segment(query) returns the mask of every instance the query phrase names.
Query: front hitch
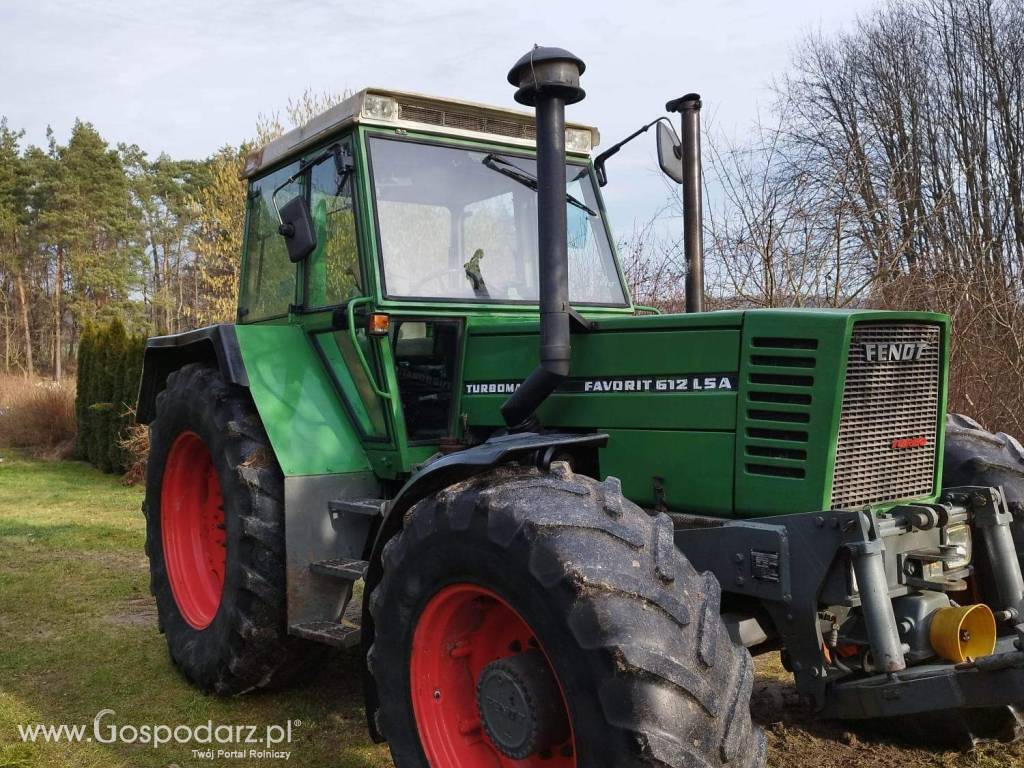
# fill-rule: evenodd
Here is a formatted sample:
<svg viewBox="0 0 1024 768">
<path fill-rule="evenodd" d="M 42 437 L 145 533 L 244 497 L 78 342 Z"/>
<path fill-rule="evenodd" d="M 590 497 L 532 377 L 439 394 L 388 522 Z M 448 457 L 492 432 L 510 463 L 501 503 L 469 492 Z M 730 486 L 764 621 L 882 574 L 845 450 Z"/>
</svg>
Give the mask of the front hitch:
<svg viewBox="0 0 1024 768">
<path fill-rule="evenodd" d="M 841 719 L 882 718 L 945 710 L 977 709 L 1010 706 L 1024 703 L 1024 654 L 1019 647 L 1019 637 L 1007 636 L 998 641 L 995 652 L 991 655 L 959 664 L 949 662 L 918 665 L 893 674 L 879 674 L 868 677 L 838 682 L 830 686 L 823 716 Z"/>
</svg>

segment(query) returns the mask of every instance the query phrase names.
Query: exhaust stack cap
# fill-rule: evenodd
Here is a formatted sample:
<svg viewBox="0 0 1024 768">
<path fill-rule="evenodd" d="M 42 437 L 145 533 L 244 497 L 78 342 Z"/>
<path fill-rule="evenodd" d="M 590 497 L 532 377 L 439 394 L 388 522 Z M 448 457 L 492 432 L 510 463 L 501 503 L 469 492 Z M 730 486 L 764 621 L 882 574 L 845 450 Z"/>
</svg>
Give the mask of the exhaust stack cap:
<svg viewBox="0 0 1024 768">
<path fill-rule="evenodd" d="M 686 110 L 700 110 L 702 106 L 701 97 L 698 93 L 689 93 L 677 99 L 670 101 L 666 104 L 666 112 L 682 113 Z"/>
<path fill-rule="evenodd" d="M 562 48 L 536 46 L 516 63 L 509 73 L 508 78 L 509 83 L 518 88 L 514 97 L 518 103 L 528 106 L 535 106 L 539 95 L 561 98 L 567 104 L 577 103 L 585 97 L 585 91 L 580 86 L 580 77 L 586 68 L 585 63 L 572 53 Z"/>
</svg>

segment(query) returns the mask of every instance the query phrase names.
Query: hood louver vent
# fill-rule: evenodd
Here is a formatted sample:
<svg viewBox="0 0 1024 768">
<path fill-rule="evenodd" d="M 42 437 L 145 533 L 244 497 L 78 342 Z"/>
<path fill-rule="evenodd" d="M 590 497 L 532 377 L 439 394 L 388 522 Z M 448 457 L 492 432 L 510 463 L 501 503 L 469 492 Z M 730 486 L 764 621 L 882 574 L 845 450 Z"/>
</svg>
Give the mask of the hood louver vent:
<svg viewBox="0 0 1024 768">
<path fill-rule="evenodd" d="M 749 384 L 744 405 L 746 428 L 745 465 L 747 473 L 800 480 L 806 476 L 807 449 L 801 446 L 807 443 L 811 419 L 810 410 L 814 380 L 813 372 L 817 364 L 818 340 L 805 338 L 754 337 L 749 361 Z"/>
</svg>

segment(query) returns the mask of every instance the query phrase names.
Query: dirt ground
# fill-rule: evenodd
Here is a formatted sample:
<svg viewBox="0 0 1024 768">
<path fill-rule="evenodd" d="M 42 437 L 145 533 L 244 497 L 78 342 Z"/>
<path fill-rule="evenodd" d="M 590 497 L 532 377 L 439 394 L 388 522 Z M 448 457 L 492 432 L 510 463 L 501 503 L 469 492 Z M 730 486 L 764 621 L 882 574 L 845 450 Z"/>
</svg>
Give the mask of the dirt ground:
<svg viewBox="0 0 1024 768">
<path fill-rule="evenodd" d="M 330 660 L 311 683 L 271 694 L 222 699 L 201 695 L 187 684 L 169 662 L 163 637 L 156 631 L 156 608 L 148 589 L 148 568 L 143 552 L 142 493 L 79 463 L 8 459 L 0 463 L 0 768 L 188 768 L 223 763 L 194 758 L 188 745 L 168 745 L 158 749 L 123 743 L 30 743 L 19 737 L 19 724 L 90 723 L 97 712 L 110 707 L 126 722 L 199 724 L 203 722 L 268 724 L 302 720 L 290 760 L 231 761 L 234 765 L 301 766 L 305 768 L 391 768 L 387 748 L 369 743 L 360 698 L 360 658 L 342 654 Z M 757 659 L 758 678 L 753 697 L 754 716 L 767 732 L 771 768 L 825 768 L 1024 767 L 1024 746 L 989 745 L 966 751 L 919 745 L 871 729 L 821 721 L 800 704 L 776 653 Z M 925 719 L 932 733 L 942 733 L 943 725 Z"/>
<path fill-rule="evenodd" d="M 916 721 L 905 725 L 914 731 L 912 736 L 902 731 L 903 724 L 894 725 L 891 732 L 869 724 L 854 725 L 818 719 L 797 697 L 790 674 L 783 669 L 777 652 L 756 658 L 757 679 L 752 698 L 753 717 L 766 731 L 769 747 L 769 765 L 778 768 L 885 768 L 964 767 L 993 768 L 1005 766 L 1024 767 L 1024 744 L 988 743 L 965 749 L 952 745 L 934 746 L 938 740 L 928 737 L 931 732 L 949 734 L 949 727 L 942 722 Z"/>
</svg>

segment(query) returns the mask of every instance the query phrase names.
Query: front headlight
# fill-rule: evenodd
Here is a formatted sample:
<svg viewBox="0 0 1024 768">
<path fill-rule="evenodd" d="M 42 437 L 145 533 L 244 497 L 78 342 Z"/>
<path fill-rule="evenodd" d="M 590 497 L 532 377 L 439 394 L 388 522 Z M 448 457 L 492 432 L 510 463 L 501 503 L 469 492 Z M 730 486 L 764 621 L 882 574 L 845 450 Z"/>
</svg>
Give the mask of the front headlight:
<svg viewBox="0 0 1024 768">
<path fill-rule="evenodd" d="M 591 151 L 593 147 L 593 137 L 590 129 L 567 128 L 565 134 L 565 143 L 567 151 L 574 152 L 587 153 Z"/>
<path fill-rule="evenodd" d="M 943 531 L 943 544 L 955 548 L 955 559 L 946 562 L 946 570 L 957 570 L 970 564 L 972 560 L 973 549 L 971 531 L 968 523 L 959 523 L 945 527 Z"/>
<path fill-rule="evenodd" d="M 362 108 L 362 116 L 365 118 L 384 121 L 394 121 L 399 119 L 400 115 L 400 110 L 398 101 L 391 97 L 375 94 L 366 94 Z"/>
</svg>

